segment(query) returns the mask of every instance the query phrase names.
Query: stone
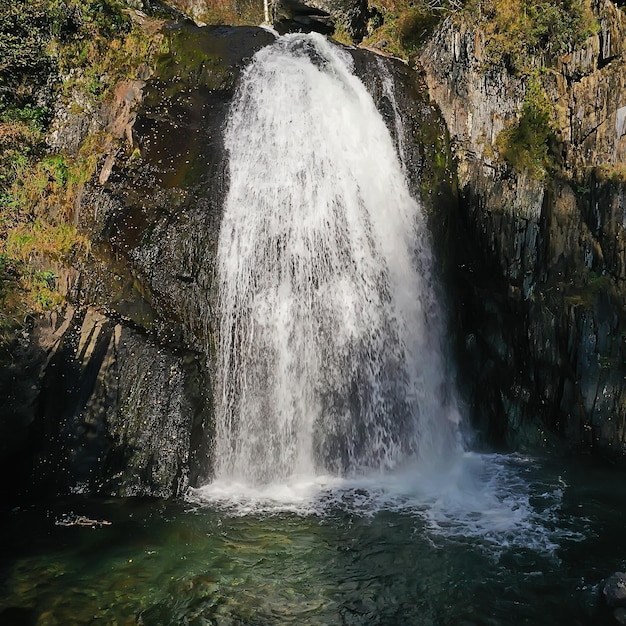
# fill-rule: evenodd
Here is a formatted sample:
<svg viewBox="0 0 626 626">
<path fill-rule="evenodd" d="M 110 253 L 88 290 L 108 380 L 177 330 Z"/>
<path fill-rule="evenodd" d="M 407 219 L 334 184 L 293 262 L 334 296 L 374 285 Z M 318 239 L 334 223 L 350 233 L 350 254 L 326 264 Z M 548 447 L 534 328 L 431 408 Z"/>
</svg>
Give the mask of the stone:
<svg viewBox="0 0 626 626">
<path fill-rule="evenodd" d="M 336 26 L 343 28 L 350 37 L 354 43 L 359 43 L 367 36 L 368 23 L 375 10 L 369 8 L 367 0 L 311 0 L 312 4 L 325 11 L 330 15 Z"/>
<path fill-rule="evenodd" d="M 334 26 L 330 19 L 330 14 L 325 10 L 312 6 L 306 4 L 297 0 L 275 0 L 272 4 L 272 22 L 275 29 L 282 34 L 289 32 L 317 32 L 328 35 L 334 33 Z"/>
<path fill-rule="evenodd" d="M 603 588 L 603 594 L 606 602 L 609 607 L 615 607 L 622 608 L 626 607 L 626 573 L 622 572 L 616 572 L 607 579 Z"/>
</svg>

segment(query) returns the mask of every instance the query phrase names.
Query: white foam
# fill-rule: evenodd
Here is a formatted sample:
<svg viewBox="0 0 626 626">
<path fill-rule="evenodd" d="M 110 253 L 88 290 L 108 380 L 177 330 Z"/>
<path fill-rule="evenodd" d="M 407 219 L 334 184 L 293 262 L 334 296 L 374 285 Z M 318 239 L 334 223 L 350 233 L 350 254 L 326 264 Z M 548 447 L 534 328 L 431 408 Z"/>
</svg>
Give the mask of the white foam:
<svg viewBox="0 0 626 626">
<path fill-rule="evenodd" d="M 560 478 L 540 479 L 536 460 L 518 455 L 482 454 L 467 452 L 444 468 L 421 467 L 417 464 L 410 464 L 391 472 L 378 472 L 347 478 L 322 475 L 313 477 L 293 476 L 283 482 L 258 486 L 233 481 L 219 480 L 189 492 L 189 499 L 198 504 L 221 508 L 235 516 L 293 513 L 299 515 L 330 516 L 340 511 L 368 517 L 387 511 L 413 516 L 432 539 L 472 540 L 496 556 L 506 550 L 523 548 L 553 555 L 562 540 L 581 540 L 583 535 L 559 525 L 558 516 L 565 486 Z"/>
</svg>

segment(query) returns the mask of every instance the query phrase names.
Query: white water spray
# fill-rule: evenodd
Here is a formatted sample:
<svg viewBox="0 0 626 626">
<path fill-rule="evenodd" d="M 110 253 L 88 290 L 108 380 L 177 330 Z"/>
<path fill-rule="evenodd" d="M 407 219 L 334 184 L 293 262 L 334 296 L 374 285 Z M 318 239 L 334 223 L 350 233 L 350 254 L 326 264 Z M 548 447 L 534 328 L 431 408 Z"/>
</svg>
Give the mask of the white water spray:
<svg viewBox="0 0 626 626">
<path fill-rule="evenodd" d="M 503 549 L 521 547 L 551 553 L 562 539 L 578 538 L 554 526 L 564 484 L 532 484 L 532 459 L 464 452 L 459 442 L 458 412 L 442 354 L 442 322 L 432 272 L 432 261 L 421 208 L 411 197 L 390 135 L 364 86 L 352 73 L 351 58 L 317 35 L 288 35 L 255 55 L 232 106 L 225 138 L 230 158 L 230 184 L 220 236 L 218 255 L 220 332 L 214 481 L 188 493 L 190 501 L 213 504 L 240 515 L 287 511 L 304 515 L 331 515 L 337 510 L 368 515 L 380 510 L 399 511 L 421 518 L 432 537 L 471 537 L 497 558 Z M 403 153 L 401 120 L 389 74 L 381 73 L 383 93 L 392 105 L 398 152 Z"/>
<path fill-rule="evenodd" d="M 220 301 L 219 385 L 215 451 L 216 477 L 254 484 L 280 482 L 294 476 L 343 475 L 391 468 L 410 457 L 426 462 L 449 455 L 456 447 L 456 412 L 447 386 L 441 347 L 442 328 L 433 286 L 431 255 L 420 205 L 411 197 L 389 133 L 368 92 L 352 72 L 351 57 L 318 35 L 289 35 L 257 53 L 244 76 L 231 110 L 225 138 L 230 160 L 230 186 L 221 229 L 218 254 Z"/>
</svg>

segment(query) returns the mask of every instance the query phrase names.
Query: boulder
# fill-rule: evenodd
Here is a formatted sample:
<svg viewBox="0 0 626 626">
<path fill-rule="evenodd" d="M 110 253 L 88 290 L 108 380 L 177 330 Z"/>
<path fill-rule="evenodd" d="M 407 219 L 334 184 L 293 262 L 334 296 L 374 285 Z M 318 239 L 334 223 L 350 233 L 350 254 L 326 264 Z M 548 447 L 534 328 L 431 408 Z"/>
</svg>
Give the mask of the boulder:
<svg viewBox="0 0 626 626">
<path fill-rule="evenodd" d="M 272 4 L 272 22 L 274 27 L 280 34 L 284 34 L 288 32 L 317 32 L 329 35 L 334 32 L 334 28 L 328 12 L 313 6 L 310 6 L 296 0 L 275 0 Z"/>
<path fill-rule="evenodd" d="M 606 581 L 603 588 L 603 595 L 608 606 L 614 608 L 626 608 L 626 573 L 622 572 L 616 572 L 609 577 Z"/>
</svg>

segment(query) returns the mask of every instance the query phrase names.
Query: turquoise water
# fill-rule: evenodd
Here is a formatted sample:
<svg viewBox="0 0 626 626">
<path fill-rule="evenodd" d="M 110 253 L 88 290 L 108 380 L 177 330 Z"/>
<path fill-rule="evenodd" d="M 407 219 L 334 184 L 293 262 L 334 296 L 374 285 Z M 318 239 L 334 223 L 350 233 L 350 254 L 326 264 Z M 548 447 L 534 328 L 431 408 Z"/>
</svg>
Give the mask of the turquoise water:
<svg viewBox="0 0 626 626">
<path fill-rule="evenodd" d="M 0 600 L 0 624 L 257 624 L 435 625 L 444 624 L 603 624 L 605 618 L 598 604 L 599 583 L 612 572 L 626 566 L 626 543 L 623 537 L 623 505 L 626 489 L 621 474 L 517 457 L 499 457 L 499 467 L 507 466 L 509 486 L 503 485 L 499 497 L 519 519 L 493 524 L 470 510 L 464 519 L 460 509 L 436 514 L 434 502 L 404 500 L 356 487 L 332 488 L 302 506 L 229 501 L 168 503 L 150 500 L 92 500 L 78 497 L 17 509 L 3 518 Z M 389 491 L 390 480 L 379 491 Z M 520 513 L 524 501 L 528 508 Z"/>
</svg>

